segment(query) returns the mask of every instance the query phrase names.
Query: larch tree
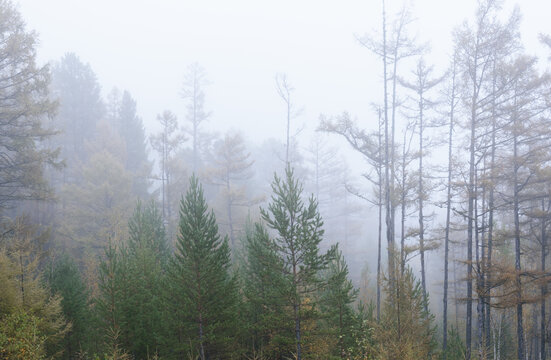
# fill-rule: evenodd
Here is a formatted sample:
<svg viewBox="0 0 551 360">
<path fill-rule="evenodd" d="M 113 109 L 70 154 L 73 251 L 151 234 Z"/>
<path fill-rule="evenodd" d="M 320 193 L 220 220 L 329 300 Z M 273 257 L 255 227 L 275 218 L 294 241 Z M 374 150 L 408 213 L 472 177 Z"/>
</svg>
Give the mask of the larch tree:
<svg viewBox="0 0 551 360">
<path fill-rule="evenodd" d="M 443 323 L 442 330 L 443 346 L 443 356 L 444 360 L 447 358 L 448 332 L 448 298 L 449 276 L 449 255 L 450 239 L 451 221 L 452 199 L 452 182 L 453 160 L 453 147 L 454 129 L 456 113 L 456 109 L 458 105 L 457 84 L 457 60 L 454 55 L 452 61 L 449 79 L 449 84 L 446 90 L 446 102 L 449 107 L 448 114 L 448 141 L 446 189 L 446 215 L 445 224 L 444 247 L 444 270 L 443 293 L 443 313 L 442 317 Z"/>
<path fill-rule="evenodd" d="M 286 74 L 277 74 L 275 79 L 276 81 L 276 89 L 279 96 L 284 102 L 286 107 L 286 130 L 285 153 L 285 162 L 286 166 L 294 160 L 291 153 L 293 144 L 295 137 L 291 133 L 291 120 L 299 116 L 302 110 L 296 106 L 296 105 L 293 101 L 292 96 L 295 89 L 293 85 L 288 81 Z"/>
<path fill-rule="evenodd" d="M 549 161 L 547 149 L 550 145 L 549 141 L 548 122 L 541 115 L 547 108 L 545 91 L 551 81 L 548 75 L 540 76 L 535 68 L 536 58 L 521 55 L 505 69 L 506 82 L 510 84 L 508 100 L 504 105 L 504 113 L 508 114 L 505 130 L 511 149 L 507 154 L 508 164 L 505 169 L 512 194 L 502 194 L 506 197 L 507 203 L 512 205 L 514 251 L 515 255 L 515 288 L 516 298 L 514 302 L 516 309 L 517 348 L 518 360 L 525 359 L 525 347 L 523 313 L 523 303 L 526 301 L 523 296 L 521 249 L 523 234 L 521 227 L 524 203 L 530 199 L 530 187 L 538 178 L 535 174 L 538 169 L 538 165 Z"/>
<path fill-rule="evenodd" d="M 194 63 L 189 66 L 185 76 L 181 93 L 182 99 L 189 101 L 186 107 L 187 111 L 185 119 L 189 123 L 189 127 L 185 128 L 186 133 L 191 137 L 192 145 L 192 157 L 193 171 L 197 176 L 201 163 L 202 151 L 204 147 L 205 135 L 201 130 L 201 124 L 208 120 L 211 113 L 205 110 L 205 97 L 204 88 L 210 83 L 207 79 L 205 69 L 197 63 Z"/>
<path fill-rule="evenodd" d="M 468 115 L 468 120 L 465 126 L 468 130 L 468 162 L 469 166 L 468 177 L 465 190 L 468 201 L 466 214 L 467 228 L 467 284 L 466 305 L 467 309 L 466 324 L 466 359 L 471 360 L 472 336 L 473 263 L 473 242 L 477 233 L 475 211 L 477 196 L 476 188 L 477 168 L 480 161 L 479 146 L 481 141 L 480 130 L 483 124 L 483 120 L 488 119 L 488 113 L 491 109 L 489 100 L 494 96 L 499 99 L 503 93 L 503 88 L 495 89 L 495 94 L 488 94 L 492 90 L 491 83 L 491 64 L 494 58 L 507 58 L 517 46 L 518 40 L 518 13 L 514 12 L 510 18 L 504 23 L 500 22 L 497 16 L 500 9 L 500 2 L 495 0 L 487 0 L 480 3 L 476 13 L 474 25 L 464 24 L 456 30 L 454 34 L 458 53 L 458 70 L 461 75 L 461 86 L 462 102 Z"/>
<path fill-rule="evenodd" d="M 415 93 L 414 100 L 418 103 L 415 110 L 416 128 L 418 135 L 418 179 L 417 199 L 418 213 L 418 223 L 419 251 L 421 266 L 421 281 L 424 297 L 427 297 L 425 254 L 426 247 L 425 238 L 426 232 L 425 230 L 427 217 L 425 214 L 425 200 L 429 200 L 430 187 L 427 187 L 427 178 L 423 162 L 429 153 L 427 149 L 431 147 L 431 143 L 425 144 L 428 140 L 426 133 L 426 129 L 431 127 L 430 119 L 426 113 L 434 107 L 435 103 L 430 97 L 430 91 L 442 82 L 442 77 L 432 77 L 434 66 L 428 66 L 423 58 L 420 58 L 415 69 L 412 73 L 414 79 L 411 81 L 399 78 L 399 83 L 404 87 Z"/>
<path fill-rule="evenodd" d="M 160 157 L 161 200 L 162 208 L 162 212 L 163 220 L 168 229 L 170 239 L 172 236 L 172 222 L 173 220 L 171 203 L 170 202 L 172 197 L 170 192 L 171 186 L 171 180 L 172 170 L 170 164 L 175 152 L 180 146 L 185 139 L 179 131 L 178 121 L 176 116 L 171 112 L 167 110 L 156 117 L 161 126 L 161 131 L 157 134 L 150 136 L 150 143 L 153 149 L 159 153 Z"/>
<path fill-rule="evenodd" d="M 375 186 L 375 200 L 368 196 L 362 194 L 356 189 L 349 189 L 356 195 L 378 206 L 378 249 L 377 272 L 377 298 L 376 303 L 377 319 L 380 319 L 381 291 L 381 281 L 382 277 L 381 254 L 382 222 L 382 209 L 385 203 L 386 187 L 385 179 L 386 164 L 385 155 L 386 153 L 383 133 L 384 121 L 380 109 L 378 112 L 378 129 L 376 133 L 370 133 L 365 130 L 359 128 L 346 112 L 337 117 L 333 118 L 320 117 L 320 123 L 318 130 L 339 135 L 343 137 L 352 148 L 354 150 L 360 153 L 370 166 L 370 169 L 362 175 Z"/>
<path fill-rule="evenodd" d="M 239 208 L 246 208 L 254 203 L 254 200 L 247 194 L 246 183 L 253 175 L 252 169 L 253 161 L 246 149 L 244 141 L 242 137 L 239 133 L 227 133 L 223 138 L 214 143 L 213 157 L 212 161 L 213 167 L 207 171 L 206 176 L 209 182 L 221 187 L 221 193 L 223 198 L 224 204 L 225 221 L 228 227 L 228 233 L 232 250 L 236 251 L 236 240 L 239 235 L 244 222 L 244 215 L 239 213 Z"/>
<path fill-rule="evenodd" d="M 0 30 L 0 36 L 3 40 L 0 46 L 2 57 L 0 66 L 0 212 L 20 200 L 45 199 L 51 197 L 52 193 L 44 175 L 44 167 L 48 165 L 59 167 L 58 153 L 49 142 L 56 131 L 46 129 L 45 123 L 56 112 L 56 103 L 51 100 L 49 91 L 50 83 L 50 74 L 48 66 L 41 67 L 36 64 L 36 49 L 38 42 L 37 33 L 27 30 L 16 6 L 9 1 L 0 1 L 0 18 L 3 25 Z"/>
</svg>

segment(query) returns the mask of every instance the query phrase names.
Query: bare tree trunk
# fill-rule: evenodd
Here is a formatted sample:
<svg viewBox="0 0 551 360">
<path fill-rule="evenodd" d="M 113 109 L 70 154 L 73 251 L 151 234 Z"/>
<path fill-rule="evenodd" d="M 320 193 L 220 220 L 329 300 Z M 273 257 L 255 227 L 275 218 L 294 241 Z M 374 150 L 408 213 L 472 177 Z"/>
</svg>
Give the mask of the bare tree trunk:
<svg viewBox="0 0 551 360">
<path fill-rule="evenodd" d="M 382 166 L 380 161 L 377 166 L 379 166 L 378 175 L 379 175 L 378 192 L 378 247 L 377 270 L 377 297 L 376 302 L 377 310 L 377 322 L 381 321 L 380 320 L 380 314 L 381 292 L 381 251 L 382 243 L 381 245 L 382 235 L 382 216 L 383 194 L 383 181 Z M 378 139 L 379 155 L 382 149 L 382 144 L 381 115 L 379 109 L 379 120 Z"/>
<path fill-rule="evenodd" d="M 516 281 L 517 293 L 516 297 L 517 333 L 517 350 L 518 360 L 525 360 L 525 346 L 524 339 L 523 316 L 523 311 L 520 272 L 521 268 L 520 251 L 520 234 L 519 193 L 518 172 L 519 168 L 517 156 L 518 156 L 518 141 L 516 132 L 517 120 L 517 116 L 513 113 L 513 125 L 514 129 L 513 136 L 513 193 L 514 230 L 515 252 L 515 261 Z"/>
<path fill-rule="evenodd" d="M 546 302 L 545 298 L 547 293 L 546 284 L 541 284 L 541 296 L 542 300 L 540 306 L 540 360 L 546 360 L 546 307 Z M 542 273 L 545 273 L 546 267 L 547 235 L 546 234 L 546 222 L 545 218 L 542 218 L 541 231 L 541 269 Z M 542 212 L 545 213 L 545 209 L 544 200 L 542 200 Z"/>
<path fill-rule="evenodd" d="M 494 205 L 494 173 L 495 161 L 496 139 L 496 126 L 495 103 L 495 76 L 493 81 L 492 102 L 492 130 L 491 143 L 490 166 L 489 170 L 490 174 L 488 206 L 488 244 L 486 264 L 486 281 L 485 283 L 486 287 L 485 291 L 486 299 L 486 323 L 485 327 L 486 331 L 485 335 L 487 348 L 490 349 L 491 339 L 490 333 L 491 313 L 491 289 L 490 285 L 491 281 L 491 277 L 493 242 Z M 495 74 L 495 62 L 494 60 L 493 65 Z"/>
<path fill-rule="evenodd" d="M 394 278 L 393 274 L 394 264 L 394 242 L 393 233 L 392 210 L 393 207 L 391 203 L 391 187 L 390 183 L 391 179 L 390 169 L 389 138 L 388 104 L 388 95 L 387 60 L 386 23 L 386 16 L 385 1 L 382 0 L 383 12 L 383 69 L 384 97 L 385 143 L 385 219 L 387 243 L 388 265 L 388 269 L 391 286 L 392 288 L 394 285 Z"/>
<path fill-rule="evenodd" d="M 419 246 L 421 266 L 421 280 L 424 304 L 424 309 L 428 314 L 428 303 L 426 287 L 425 256 L 424 241 L 424 218 L 423 211 L 424 195 L 423 172 L 423 133 L 424 127 L 423 120 L 423 112 L 424 102 L 422 89 L 420 89 L 419 98 L 419 174 L 418 182 L 419 202 Z"/>
<path fill-rule="evenodd" d="M 455 100 L 455 85 L 456 67 L 455 58 L 454 60 L 452 74 L 452 79 L 450 117 L 448 139 L 448 170 L 447 187 L 446 210 L 445 241 L 444 239 L 444 283 L 443 306 L 443 359 L 446 360 L 447 340 L 448 295 L 448 277 L 449 255 L 449 239 L 450 227 L 451 205 L 451 189 L 452 167 L 452 152 L 453 134 L 454 122 Z"/>
<path fill-rule="evenodd" d="M 475 164 L 475 151 L 476 107 L 477 93 L 476 86 L 473 90 L 471 109 L 470 134 L 470 143 L 469 150 L 470 154 L 469 167 L 468 200 L 468 215 L 467 238 L 467 275 L 466 326 L 466 360 L 471 360 L 472 332 L 472 269 L 473 255 L 472 251 L 473 233 L 474 198 Z M 476 63 L 474 67 L 476 70 Z"/>
</svg>

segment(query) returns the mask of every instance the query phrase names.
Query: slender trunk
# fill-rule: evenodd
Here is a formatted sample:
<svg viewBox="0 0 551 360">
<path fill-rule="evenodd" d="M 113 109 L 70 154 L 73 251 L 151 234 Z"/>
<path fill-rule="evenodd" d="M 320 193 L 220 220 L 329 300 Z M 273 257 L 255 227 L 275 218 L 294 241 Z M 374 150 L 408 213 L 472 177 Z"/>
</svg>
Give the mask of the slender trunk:
<svg viewBox="0 0 551 360">
<path fill-rule="evenodd" d="M 199 336 L 200 348 L 200 352 L 201 360 L 205 360 L 204 340 L 204 336 L 203 323 L 202 315 L 203 314 L 199 313 Z"/>
<path fill-rule="evenodd" d="M 230 179 L 229 168 L 226 173 L 226 189 L 228 198 L 227 201 L 227 212 L 229 227 L 229 234 L 231 246 L 232 254 L 236 251 L 235 245 L 235 241 L 233 225 L 232 212 L 232 207 L 231 188 Z"/>
<path fill-rule="evenodd" d="M 290 138 L 290 128 L 291 108 L 290 97 L 289 93 L 288 96 L 286 100 L 287 106 L 287 117 L 286 138 L 286 164 L 289 164 L 289 158 Z"/>
<path fill-rule="evenodd" d="M 419 176 L 418 180 L 419 214 L 419 246 L 421 266 L 421 280 L 425 312 L 428 313 L 428 303 L 426 287 L 425 257 L 424 240 L 424 217 L 423 213 L 424 195 L 423 172 L 423 132 L 424 128 L 423 119 L 423 113 L 424 101 L 422 88 L 419 94 Z"/>
<path fill-rule="evenodd" d="M 514 230 L 515 252 L 516 290 L 516 294 L 517 336 L 517 350 L 518 360 L 524 360 L 525 356 L 524 331 L 523 326 L 523 316 L 522 293 L 520 274 L 521 267 L 520 252 L 520 225 L 519 202 L 519 193 L 518 172 L 519 168 L 518 159 L 518 141 L 516 131 L 517 121 L 516 114 L 513 114 L 513 193 Z"/>
<path fill-rule="evenodd" d="M 378 173 L 379 177 L 378 190 L 378 246 L 377 269 L 377 297 L 376 302 L 377 310 L 377 322 L 381 321 L 380 320 L 380 313 L 381 291 L 381 250 L 382 246 L 381 242 L 382 238 L 382 217 L 383 195 L 383 171 L 380 156 L 378 165 L 379 169 Z M 379 126 L 378 137 L 379 155 L 382 151 L 381 116 L 379 109 Z"/>
<path fill-rule="evenodd" d="M 444 283 L 443 306 L 443 359 L 446 360 L 447 340 L 448 294 L 448 277 L 449 255 L 449 239 L 450 227 L 451 205 L 451 190 L 452 168 L 452 153 L 453 131 L 454 122 L 455 98 L 455 61 L 454 59 L 452 78 L 452 92 L 451 97 L 450 118 L 448 140 L 448 168 L 447 189 L 446 212 L 445 238 L 444 243 Z"/>
<path fill-rule="evenodd" d="M 492 107 L 492 134 L 491 139 L 490 170 L 490 173 L 488 207 L 488 237 L 487 241 L 488 245 L 486 264 L 486 279 L 485 283 L 486 287 L 485 291 L 486 299 L 485 303 L 486 305 L 486 323 L 485 327 L 486 331 L 485 338 L 486 336 L 486 345 L 489 350 L 490 348 L 491 339 L 490 334 L 491 310 L 491 278 L 493 241 L 494 203 L 494 174 L 496 142 L 495 102 L 495 98 L 494 96 Z M 494 89 L 493 93 L 495 93 L 495 78 L 494 81 Z M 495 69 L 495 61 L 494 63 L 494 71 Z"/>
<path fill-rule="evenodd" d="M 475 165 L 475 148 L 476 98 L 477 90 L 476 92 L 476 85 L 473 90 L 472 104 L 471 106 L 470 143 L 469 150 L 470 154 L 469 167 L 468 200 L 468 215 L 467 238 L 467 275 L 466 326 L 466 360 L 471 360 L 472 329 L 472 271 L 473 255 L 472 251 L 473 233 L 474 197 Z"/>
<path fill-rule="evenodd" d="M 405 233 L 406 211 L 406 193 L 405 189 L 406 185 L 406 142 L 407 130 L 404 133 L 404 139 L 402 149 L 402 172 L 401 185 L 402 189 L 401 194 L 401 226 L 400 249 L 400 275 L 404 275 L 406 258 L 405 249 Z"/>
<path fill-rule="evenodd" d="M 546 288 L 546 284 L 541 284 L 541 297 L 542 299 L 540 307 L 541 307 L 540 314 L 540 360 L 545 360 L 546 358 L 546 317 L 546 301 L 545 299 L 547 290 Z M 543 217 L 541 227 L 541 272 L 545 274 L 546 266 L 546 253 L 547 249 L 546 230 L 546 223 Z M 542 210 L 545 214 L 545 209 L 544 200 L 542 200 Z"/>
<path fill-rule="evenodd" d="M 482 326 L 483 322 L 482 313 L 482 305 L 483 307 L 481 296 L 482 292 L 480 276 L 481 272 L 481 263 L 480 248 L 481 248 L 479 232 L 480 228 L 478 218 L 479 218 L 478 207 L 478 172 L 475 170 L 475 181 L 474 210 L 475 252 L 476 280 L 475 287 L 476 285 L 477 303 L 476 307 L 477 317 L 477 321 L 476 342 L 478 349 L 479 360 L 483 358 L 482 333 Z"/>
<path fill-rule="evenodd" d="M 296 267 L 296 263 L 297 262 L 293 261 L 293 281 L 294 285 L 295 297 L 293 306 L 295 327 L 296 352 L 296 360 L 301 360 L 301 340 L 300 307 L 300 300 L 298 292 L 298 288 L 297 279 L 298 275 Z M 294 259 L 294 253 L 293 256 Z"/>
<path fill-rule="evenodd" d="M 487 270 L 486 261 L 486 250 L 487 248 L 486 239 L 486 185 L 483 181 L 482 188 L 482 204 L 481 211 L 482 209 L 481 222 L 481 260 L 479 277 L 480 283 L 480 290 L 479 301 L 481 309 L 481 323 L 479 326 L 481 329 L 480 340 L 482 353 L 486 356 L 488 343 L 486 343 L 486 336 L 485 338 L 486 330 L 486 303 L 485 305 L 486 297 L 486 268 Z M 483 177 L 486 178 L 485 174 L 486 172 L 485 159 L 484 162 L 484 166 Z"/>
<path fill-rule="evenodd" d="M 384 102 L 385 138 L 385 219 L 387 243 L 388 270 L 391 286 L 392 288 L 394 285 L 394 279 L 393 275 L 394 263 L 394 243 L 393 234 L 392 213 L 390 177 L 390 164 L 391 160 L 389 155 L 389 132 L 388 109 L 387 58 L 386 29 L 386 19 L 385 0 L 382 1 L 383 9 L 383 68 Z"/>
</svg>

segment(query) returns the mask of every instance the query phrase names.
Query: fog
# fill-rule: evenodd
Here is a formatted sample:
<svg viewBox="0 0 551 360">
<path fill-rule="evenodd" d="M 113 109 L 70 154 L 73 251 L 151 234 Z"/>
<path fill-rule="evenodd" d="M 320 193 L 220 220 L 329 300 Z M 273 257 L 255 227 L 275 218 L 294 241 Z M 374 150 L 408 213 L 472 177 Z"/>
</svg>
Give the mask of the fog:
<svg viewBox="0 0 551 360">
<path fill-rule="evenodd" d="M 66 339 L 68 344 L 46 343 L 40 353 L 72 359 L 78 342 L 83 358 L 102 353 L 138 359 L 154 354 L 163 358 L 248 359 L 315 358 L 410 358 L 458 358 L 528 359 L 545 358 L 548 347 L 547 287 L 549 282 L 547 233 L 550 221 L 551 105 L 551 5 L 540 0 L 508 1 L 260 1 L 147 1 L 3 0 L 0 49 L 5 58 L 34 66 L 20 67 L 0 58 L 0 89 L 18 89 L 0 98 L 0 117 L 17 120 L 0 121 L 0 214 L 6 243 L 0 247 L 0 271 L 26 249 L 31 276 L 62 299 L 70 296 L 62 285 L 64 271 L 78 274 L 82 289 L 82 307 L 95 322 L 83 322 L 64 307 L 56 316 L 83 333 L 71 339 L 71 330 L 44 335 L 44 339 Z M 217 283 L 203 285 L 198 278 L 215 267 Z M 246 319 L 237 336 L 213 326 L 234 327 L 238 318 Z M 403 304 L 414 320 L 401 326 L 400 308 Z M 201 309 L 206 298 L 222 299 L 205 313 Z M 108 333 L 108 340 L 93 341 L 95 328 Z M 14 279 L 23 283 L 25 271 L 22 259 Z M 305 207 L 296 213 L 287 208 L 295 199 Z M 179 314 L 170 321 L 152 308 Z M 193 239 L 216 232 L 210 243 Z M 201 285 L 215 290 L 201 299 Z M 301 341 L 300 321 L 306 322 L 305 339 Z M 293 195 L 294 180 L 304 191 Z M 197 299 L 185 291 L 197 287 Z M 420 336 L 403 340 L 402 332 Z M 156 335 L 132 333 L 141 328 Z M 211 256 L 217 260 L 198 270 Z M 194 208 L 204 200 L 205 212 Z M 26 307 L 21 284 L 21 308 Z M 197 224 L 216 228 L 194 229 Z M 17 11 L 25 26 L 18 26 Z"/>
</svg>

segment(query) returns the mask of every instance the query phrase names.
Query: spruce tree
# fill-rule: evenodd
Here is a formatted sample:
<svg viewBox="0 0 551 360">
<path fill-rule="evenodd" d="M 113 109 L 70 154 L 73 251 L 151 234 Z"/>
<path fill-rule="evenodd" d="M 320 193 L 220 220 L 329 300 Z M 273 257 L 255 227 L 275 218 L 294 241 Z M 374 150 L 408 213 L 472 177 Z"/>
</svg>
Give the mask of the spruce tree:
<svg viewBox="0 0 551 360">
<path fill-rule="evenodd" d="M 237 278 L 230 273 L 231 268 L 230 253 L 227 237 L 220 238 L 214 212 L 208 209 L 202 187 L 195 176 L 191 176 L 189 188 L 185 196 L 181 199 L 179 229 L 175 254 L 170 270 L 173 304 L 173 313 L 178 322 L 179 345 L 175 350 L 198 353 L 201 359 L 229 358 L 231 353 L 232 338 L 235 332 L 237 305 Z"/>
<path fill-rule="evenodd" d="M 288 165 L 283 179 L 275 175 L 272 185 L 273 195 L 267 210 L 261 208 L 261 214 L 268 227 L 274 230 L 276 234 L 273 241 L 275 250 L 282 263 L 281 271 L 285 279 L 287 292 L 281 294 L 287 301 L 293 315 L 296 349 L 295 357 L 299 360 L 303 357 L 302 353 L 303 321 L 315 318 L 317 306 L 315 296 L 316 292 L 325 284 L 319 275 L 334 257 L 336 248 L 332 247 L 326 254 L 319 254 L 319 245 L 322 240 L 323 232 L 323 222 L 317 208 L 317 203 L 312 195 L 307 204 L 301 199 L 303 186 L 295 179 L 293 171 Z"/>
</svg>

